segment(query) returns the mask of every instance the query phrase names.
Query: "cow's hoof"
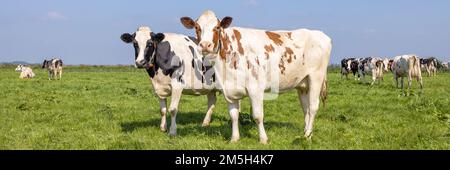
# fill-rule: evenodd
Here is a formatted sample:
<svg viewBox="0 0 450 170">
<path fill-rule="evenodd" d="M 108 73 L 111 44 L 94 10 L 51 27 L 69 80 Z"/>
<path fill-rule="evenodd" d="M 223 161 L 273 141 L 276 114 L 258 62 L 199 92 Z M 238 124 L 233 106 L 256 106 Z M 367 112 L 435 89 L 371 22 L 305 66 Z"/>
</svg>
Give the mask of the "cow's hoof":
<svg viewBox="0 0 450 170">
<path fill-rule="evenodd" d="M 311 131 L 307 131 L 307 133 L 306 131 L 304 136 L 307 140 L 311 140 L 312 136 L 313 135 Z"/>
<path fill-rule="evenodd" d="M 177 134 L 176 130 L 175 132 L 169 132 L 169 135 L 172 136 L 176 136 Z"/>
<path fill-rule="evenodd" d="M 209 127 L 210 125 L 209 121 L 208 123 L 203 122 L 205 123 L 202 124 L 202 127 Z"/>
<path fill-rule="evenodd" d="M 168 130 L 164 127 L 160 127 L 161 132 L 166 132 Z"/>
<path fill-rule="evenodd" d="M 230 141 L 230 143 L 237 143 L 239 139 L 240 138 L 232 138 Z"/>
<path fill-rule="evenodd" d="M 263 144 L 268 144 L 268 139 L 267 138 L 265 139 L 260 139 L 260 143 Z"/>
</svg>

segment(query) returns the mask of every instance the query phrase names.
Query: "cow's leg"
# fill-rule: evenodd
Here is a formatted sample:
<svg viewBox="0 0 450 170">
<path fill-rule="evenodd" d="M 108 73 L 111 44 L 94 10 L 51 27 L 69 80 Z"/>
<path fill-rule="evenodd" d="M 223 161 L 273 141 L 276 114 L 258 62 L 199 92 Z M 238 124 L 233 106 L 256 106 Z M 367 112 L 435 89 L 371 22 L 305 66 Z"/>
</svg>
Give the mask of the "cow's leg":
<svg viewBox="0 0 450 170">
<path fill-rule="evenodd" d="M 304 133 L 306 133 L 307 127 L 308 129 L 309 117 L 309 113 L 308 115 L 309 109 L 309 96 L 308 89 L 298 89 L 297 91 L 299 96 L 300 102 L 302 106 L 302 108 L 304 115 L 304 120 L 305 124 Z"/>
<path fill-rule="evenodd" d="M 211 118 L 212 112 L 213 114 L 213 109 L 215 108 L 216 98 L 216 93 L 214 92 L 212 92 L 207 95 L 208 101 L 208 110 L 203 121 L 203 122 L 202 126 L 205 127 L 205 126 L 209 126 Z"/>
<path fill-rule="evenodd" d="M 417 80 L 419 83 L 421 90 L 423 89 L 423 81 L 421 76 L 417 76 Z"/>
<path fill-rule="evenodd" d="M 62 75 L 63 70 L 61 69 L 60 68 L 59 74 L 59 78 L 61 81 Z"/>
<path fill-rule="evenodd" d="M 399 86 L 399 80 L 398 82 L 399 77 L 396 73 L 392 73 L 394 74 L 393 77 L 394 75 L 394 79 L 396 83 L 396 87 L 398 90 Z"/>
<path fill-rule="evenodd" d="M 166 103 L 166 99 L 160 99 L 159 102 L 160 102 L 160 106 L 161 120 L 160 129 L 162 132 L 166 132 L 167 128 L 166 123 L 166 118 L 167 110 Z"/>
<path fill-rule="evenodd" d="M 169 135 L 174 136 L 176 135 L 177 131 L 176 119 L 178 108 L 179 102 L 181 98 L 182 92 L 182 88 L 181 86 L 177 86 L 172 83 L 173 87 L 172 86 L 171 102 L 169 107 L 169 111 L 171 114 L 171 123 L 169 133 Z"/>
<path fill-rule="evenodd" d="M 377 76 L 376 72 L 372 71 L 372 80 L 371 85 L 373 85 L 376 81 L 377 80 Z"/>
<path fill-rule="evenodd" d="M 310 75 L 309 78 L 309 112 L 308 110 L 309 117 L 306 131 L 304 136 L 309 139 L 311 139 L 313 130 L 313 126 L 315 117 L 319 108 L 320 100 L 320 95 L 324 79 L 323 75 Z"/>
<path fill-rule="evenodd" d="M 239 102 L 237 101 L 235 101 L 231 103 L 228 103 L 228 108 L 232 123 L 232 131 L 231 142 L 237 142 L 239 139 L 240 138 L 238 124 L 239 124 L 238 120 L 239 116 Z"/>
<path fill-rule="evenodd" d="M 253 117 L 257 124 L 259 133 L 260 143 L 265 144 L 267 144 L 268 139 L 267 135 L 265 131 L 264 124 L 263 102 L 263 91 L 259 91 L 261 92 L 255 92 L 254 94 L 250 94 L 250 98 L 252 109 L 252 113 Z"/>
<path fill-rule="evenodd" d="M 53 79 L 55 79 L 56 81 L 57 77 L 57 72 L 58 72 L 56 68 L 53 72 Z"/>
</svg>

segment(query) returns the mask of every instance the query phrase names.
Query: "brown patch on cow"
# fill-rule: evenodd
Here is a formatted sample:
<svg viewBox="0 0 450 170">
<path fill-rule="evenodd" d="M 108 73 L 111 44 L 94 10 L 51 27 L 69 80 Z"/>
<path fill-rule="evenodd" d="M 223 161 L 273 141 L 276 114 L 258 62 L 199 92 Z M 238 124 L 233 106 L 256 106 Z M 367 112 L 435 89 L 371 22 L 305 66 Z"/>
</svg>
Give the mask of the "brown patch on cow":
<svg viewBox="0 0 450 170">
<path fill-rule="evenodd" d="M 239 31 L 237 30 L 233 30 L 234 35 L 236 38 L 237 43 L 238 47 L 238 52 L 242 55 L 244 55 L 244 50 L 240 41 L 241 39 L 241 35 Z"/>
<path fill-rule="evenodd" d="M 251 72 L 253 77 L 255 77 L 255 79 L 258 79 L 258 75 L 256 70 L 258 70 L 254 67 L 253 66 L 252 72 Z"/>
<path fill-rule="evenodd" d="M 247 60 L 247 68 L 250 69 L 251 64 L 249 60 Z"/>
<path fill-rule="evenodd" d="M 229 48 L 231 43 L 230 44 L 230 40 L 228 36 L 229 35 L 224 34 L 226 35 L 222 35 L 221 39 L 222 43 L 222 46 L 219 52 L 219 54 L 221 57 L 221 59 L 226 60 L 226 55 L 229 54 L 230 54 Z"/>
<path fill-rule="evenodd" d="M 287 34 L 289 39 L 293 40 L 292 39 L 292 32 L 288 32 Z"/>
<path fill-rule="evenodd" d="M 286 69 L 284 65 L 284 62 L 281 58 L 279 66 L 281 73 L 282 74 L 284 74 L 285 69 Z"/>
<path fill-rule="evenodd" d="M 259 67 L 260 63 L 258 58 L 257 57 L 255 60 Z"/>
<path fill-rule="evenodd" d="M 237 69 L 238 61 L 238 57 L 235 55 L 233 55 L 232 59 L 231 57 L 230 67 L 236 69 Z"/>
<path fill-rule="evenodd" d="M 268 44 L 270 45 L 266 45 L 264 46 L 265 50 L 266 59 L 269 59 L 269 54 L 270 52 L 274 52 L 275 49 L 274 48 L 272 45 L 273 44 Z"/>
<path fill-rule="evenodd" d="M 200 42 L 201 40 L 201 34 L 202 30 L 198 24 L 199 23 L 195 23 L 195 29 L 197 38 L 197 42 Z"/>
<path fill-rule="evenodd" d="M 283 42 L 281 39 L 281 35 L 278 34 L 273 32 L 267 31 L 266 30 L 266 34 L 269 38 L 270 39 L 277 45 L 280 46 L 284 43 Z"/>
<path fill-rule="evenodd" d="M 265 45 L 264 47 L 267 53 L 268 52 L 273 52 L 274 51 L 274 47 L 270 44 L 271 45 Z"/>
<path fill-rule="evenodd" d="M 292 62 L 293 53 L 294 54 L 291 48 L 287 47 L 285 48 L 286 50 L 284 54 L 284 56 L 288 58 L 287 60 L 289 64 L 290 63 Z"/>
</svg>

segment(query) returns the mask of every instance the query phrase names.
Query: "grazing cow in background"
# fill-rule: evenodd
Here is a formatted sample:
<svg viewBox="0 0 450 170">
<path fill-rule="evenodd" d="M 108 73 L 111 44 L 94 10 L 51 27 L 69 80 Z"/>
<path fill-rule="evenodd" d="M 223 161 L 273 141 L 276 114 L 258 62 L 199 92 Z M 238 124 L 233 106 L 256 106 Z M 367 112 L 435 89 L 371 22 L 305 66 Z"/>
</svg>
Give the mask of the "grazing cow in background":
<svg viewBox="0 0 450 170">
<path fill-rule="evenodd" d="M 31 78 L 35 77 L 35 73 L 33 72 L 31 68 L 21 64 L 20 64 L 16 67 L 15 71 L 21 72 L 19 78 L 23 79 L 27 78 Z"/>
<path fill-rule="evenodd" d="M 442 65 L 443 70 L 445 71 L 449 71 L 449 62 L 443 62 Z"/>
<path fill-rule="evenodd" d="M 359 68 L 359 64 L 360 60 L 358 59 L 353 59 L 350 63 L 350 69 L 352 72 L 355 79 L 355 80 L 359 80 L 360 78 L 360 74 L 358 72 Z"/>
<path fill-rule="evenodd" d="M 421 68 L 423 68 L 424 67 L 427 72 L 429 77 L 434 76 L 436 75 L 438 63 L 437 65 L 437 59 L 433 57 L 429 57 L 431 58 L 424 59 L 420 59 Z"/>
<path fill-rule="evenodd" d="M 57 79 L 59 75 L 59 79 L 63 78 L 62 77 L 63 63 L 61 59 L 55 58 L 54 59 L 48 60 L 44 60 L 43 65 L 42 63 L 42 68 L 47 68 L 49 77 L 49 80 L 53 79 Z"/>
<path fill-rule="evenodd" d="M 404 77 L 408 77 L 408 94 L 411 87 L 412 79 L 415 78 L 419 82 L 421 90 L 422 88 L 423 90 L 423 85 L 421 72 L 420 67 L 420 58 L 415 55 L 401 55 L 403 56 L 399 56 L 395 57 L 393 65 L 393 70 L 394 78 L 396 82 L 396 86 L 398 89 L 398 78 L 401 78 L 401 88 L 403 91 L 403 87 L 404 81 L 403 82 Z"/>
<path fill-rule="evenodd" d="M 205 117 L 203 121 L 203 126 L 208 126 L 210 122 L 211 117 L 216 101 L 215 78 L 214 71 L 208 59 L 203 59 L 197 50 L 196 40 L 194 38 L 179 34 L 171 33 L 153 33 L 149 27 L 143 26 L 138 28 L 134 34 L 125 33 L 121 35 L 121 40 L 127 43 L 132 43 L 135 50 L 135 66 L 138 68 L 145 68 L 149 75 L 155 92 L 159 99 L 160 104 L 161 120 L 160 127 L 161 131 L 166 131 L 166 116 L 167 112 L 166 99 L 171 96 L 170 106 L 168 111 L 171 115 L 171 123 L 169 133 L 171 135 L 176 135 L 176 118 L 179 104 L 182 94 L 195 95 L 207 95 L 208 101 L 208 109 Z"/>
<path fill-rule="evenodd" d="M 394 61 L 393 59 L 392 59 L 388 61 L 388 69 L 391 73 L 393 70 L 393 66 L 392 68 Z"/>
<path fill-rule="evenodd" d="M 188 17 L 181 17 L 181 23 L 188 29 L 195 29 L 199 44 L 198 50 L 207 58 L 212 59 L 218 83 L 221 87 L 225 98 L 228 103 L 228 108 L 232 122 L 232 129 L 231 142 L 237 142 L 240 137 L 238 128 L 239 108 L 238 101 L 247 95 L 250 99 L 252 114 L 258 126 L 259 138 L 261 143 L 267 143 L 268 139 L 264 126 L 263 100 L 273 98 L 279 93 L 288 91 L 292 89 L 297 89 L 305 117 L 305 125 L 304 136 L 310 139 L 312 135 L 314 119 L 319 108 L 320 98 L 324 101 L 326 97 L 326 75 L 332 46 L 330 38 L 321 31 L 302 29 L 287 31 L 271 31 L 247 28 L 231 27 L 232 18 L 227 16 L 220 21 L 213 12 L 208 10 L 203 13 L 196 21 Z"/>
<path fill-rule="evenodd" d="M 390 59 L 388 58 L 384 58 L 386 59 L 383 59 L 382 63 L 383 61 L 383 68 L 384 72 L 389 72 L 390 71 L 389 67 L 389 63 Z"/>
<path fill-rule="evenodd" d="M 350 73 L 351 67 L 350 68 L 352 60 L 356 59 L 354 58 L 345 58 L 341 60 L 341 79 L 344 77 L 342 76 L 346 76 L 346 79 L 348 79 L 348 74 Z"/>
<path fill-rule="evenodd" d="M 372 74 L 372 80 L 371 85 L 372 85 L 376 82 L 380 83 L 380 80 L 383 80 L 383 71 L 384 67 L 383 64 L 383 60 L 382 60 L 378 58 L 374 58 L 368 57 L 369 58 L 362 59 L 360 63 L 359 64 L 359 71 L 358 71 L 360 75 L 363 79 L 363 82 L 365 82 L 365 75 L 368 74 Z"/>
</svg>

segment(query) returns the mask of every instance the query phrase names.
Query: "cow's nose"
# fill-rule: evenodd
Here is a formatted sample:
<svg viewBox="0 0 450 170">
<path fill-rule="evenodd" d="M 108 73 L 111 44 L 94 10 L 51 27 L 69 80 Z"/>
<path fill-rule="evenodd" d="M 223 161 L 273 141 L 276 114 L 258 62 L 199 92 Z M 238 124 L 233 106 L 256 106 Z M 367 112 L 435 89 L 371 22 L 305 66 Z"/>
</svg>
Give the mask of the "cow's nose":
<svg viewBox="0 0 450 170">
<path fill-rule="evenodd" d="M 143 68 L 145 66 L 146 62 L 145 60 L 139 60 L 141 61 L 136 61 L 135 64 L 138 68 Z"/>
<path fill-rule="evenodd" d="M 203 41 L 204 42 L 200 42 L 199 45 L 201 48 L 206 49 L 210 49 L 212 47 L 212 43 L 211 42 Z"/>
</svg>

